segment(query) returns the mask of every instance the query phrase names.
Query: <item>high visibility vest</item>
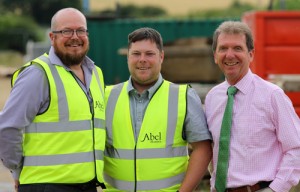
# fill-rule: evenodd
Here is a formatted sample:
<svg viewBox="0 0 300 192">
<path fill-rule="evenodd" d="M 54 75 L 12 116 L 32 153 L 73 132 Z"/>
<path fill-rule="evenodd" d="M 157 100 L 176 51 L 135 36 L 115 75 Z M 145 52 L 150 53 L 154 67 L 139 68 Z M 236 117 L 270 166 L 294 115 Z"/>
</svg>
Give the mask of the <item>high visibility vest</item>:
<svg viewBox="0 0 300 192">
<path fill-rule="evenodd" d="M 23 135 L 23 149 L 24 161 L 23 168 L 20 175 L 20 184 L 41 183 L 85 183 L 97 177 L 98 181 L 103 182 L 103 156 L 106 136 L 105 127 L 105 110 L 103 77 L 101 69 L 97 67 L 93 70 L 90 91 L 93 98 L 93 106 L 90 106 L 87 96 L 78 84 L 72 74 L 61 66 L 51 64 L 47 54 L 45 54 L 27 64 L 24 67 L 34 64 L 40 67 L 44 70 L 48 80 L 49 86 L 49 96 L 50 100 L 48 109 L 43 113 L 36 116 L 31 124 L 25 128 Z M 22 68 L 13 75 L 12 84 L 13 85 Z"/>
<path fill-rule="evenodd" d="M 104 158 L 104 178 L 108 188 L 104 191 L 174 191 L 178 190 L 183 179 L 188 165 L 188 155 L 187 142 L 182 139 L 183 126 L 186 113 L 186 99 L 187 85 L 178 85 L 165 81 L 162 84 L 151 99 L 145 112 L 140 132 L 136 142 L 134 135 L 130 112 L 129 96 L 127 90 L 128 81 L 112 87 L 108 86 L 105 92 L 105 96 L 107 104 L 106 113 L 107 141 Z"/>
</svg>

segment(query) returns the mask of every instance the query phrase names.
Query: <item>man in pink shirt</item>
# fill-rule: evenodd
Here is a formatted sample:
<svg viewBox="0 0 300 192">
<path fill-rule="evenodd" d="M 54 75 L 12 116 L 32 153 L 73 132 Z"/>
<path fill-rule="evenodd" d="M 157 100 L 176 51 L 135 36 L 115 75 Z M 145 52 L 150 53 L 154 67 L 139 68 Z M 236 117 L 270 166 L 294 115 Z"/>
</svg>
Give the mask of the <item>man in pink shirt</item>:
<svg viewBox="0 0 300 192">
<path fill-rule="evenodd" d="M 298 184 L 300 176 L 300 122 L 299 118 L 296 114 L 291 102 L 282 89 L 252 73 L 249 67 L 254 57 L 254 45 L 251 31 L 247 25 L 239 21 L 226 21 L 219 26 L 214 33 L 213 42 L 214 61 L 224 73 L 226 80 L 222 83 L 216 86 L 207 94 L 205 102 L 206 115 L 209 129 L 212 134 L 214 143 L 213 148 L 213 152 L 211 186 L 211 191 L 216 191 L 216 174 L 218 161 L 220 133 L 223 116 L 227 100 L 227 88 L 234 85 L 238 90 L 234 97 L 234 103 L 232 111 L 232 123 L 229 142 L 229 155 L 227 176 L 221 179 L 225 180 L 225 189 L 217 192 L 248 192 L 252 191 L 267 192 L 288 192 L 294 186 Z"/>
</svg>

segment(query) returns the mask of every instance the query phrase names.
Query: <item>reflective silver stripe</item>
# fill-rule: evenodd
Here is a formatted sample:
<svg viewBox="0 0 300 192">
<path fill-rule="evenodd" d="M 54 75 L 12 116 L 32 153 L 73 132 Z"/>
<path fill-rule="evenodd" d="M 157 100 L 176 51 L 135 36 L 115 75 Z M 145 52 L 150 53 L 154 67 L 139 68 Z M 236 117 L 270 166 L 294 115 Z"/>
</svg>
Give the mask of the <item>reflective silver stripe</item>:
<svg viewBox="0 0 300 192">
<path fill-rule="evenodd" d="M 53 64 L 52 65 L 49 58 L 43 55 L 38 58 L 41 60 L 48 64 L 48 65 L 50 69 L 56 85 L 56 87 L 58 98 L 59 117 L 60 121 L 69 121 L 69 111 L 68 102 L 67 102 L 65 90 L 61 79 L 56 68 Z"/>
<path fill-rule="evenodd" d="M 90 130 L 92 126 L 91 125 L 91 120 L 69 121 L 69 109 L 65 90 L 57 69 L 50 61 L 48 57 L 43 55 L 39 57 L 37 61 L 40 60 L 46 63 L 50 69 L 55 83 L 57 96 L 58 96 L 58 108 L 59 122 L 43 122 L 33 123 L 26 129 L 26 133 L 44 133 L 65 132 L 86 130 Z M 32 156 L 26 156 L 24 159 L 24 166 L 45 166 L 70 164 L 91 162 L 95 162 L 95 156 L 99 160 L 103 160 L 103 151 L 97 150 L 98 151 L 93 151 L 77 153 L 67 154 L 44 155 Z M 105 128 L 105 124 L 104 119 L 99 119 L 95 119 L 95 125 L 100 126 L 97 128 Z M 101 92 L 104 98 L 103 90 Z M 95 79 L 99 78 L 99 74 Z M 101 81 L 97 79 L 98 83 Z M 49 93 L 51 95 L 51 89 Z"/>
<path fill-rule="evenodd" d="M 94 128 L 106 129 L 105 128 L 105 120 L 97 118 L 95 118 L 94 121 Z"/>
<path fill-rule="evenodd" d="M 166 146 L 172 146 L 177 122 L 178 107 L 179 89 L 179 85 L 173 84 L 171 82 L 169 90 L 168 112 L 167 137 Z M 181 147 L 170 148 L 144 149 L 136 149 L 137 154 L 137 158 L 164 158 L 169 157 L 188 156 L 187 146 L 183 146 Z M 106 120 L 107 132 L 108 138 L 107 136 L 108 143 L 113 144 L 112 127 L 113 115 L 116 105 L 119 96 L 124 85 L 124 82 L 113 87 L 109 96 L 107 104 L 106 113 Z M 134 151 L 130 150 L 122 149 L 107 149 L 104 154 L 109 157 L 123 159 L 134 159 Z"/>
<path fill-rule="evenodd" d="M 79 121 L 61 122 L 45 122 L 33 123 L 28 127 L 25 129 L 25 133 L 47 133 L 64 132 L 68 132 L 86 130 L 90 130 L 91 128 L 91 121 L 87 120 L 83 120 L 85 121 Z M 39 129 L 36 128 L 39 127 Z"/>
<path fill-rule="evenodd" d="M 168 104 L 167 131 L 166 148 L 134 149 L 116 149 L 108 147 L 105 151 L 105 155 L 112 158 L 117 159 L 124 159 L 129 160 L 140 159 L 167 158 L 182 157 L 186 157 L 188 154 L 187 146 L 173 147 L 172 146 L 177 124 L 179 91 L 179 85 L 173 84 L 171 83 L 169 87 Z M 134 190 L 136 184 L 136 190 L 158 190 L 170 187 L 177 184 L 181 183 L 184 178 L 185 172 L 178 175 L 169 177 L 164 179 L 155 180 L 139 181 L 138 178 L 136 182 L 134 181 L 129 181 L 119 180 L 108 175 L 104 173 L 105 180 L 114 187 L 121 190 L 132 191 Z M 119 84 L 112 89 L 108 99 L 106 113 L 107 131 L 110 145 L 113 145 L 112 128 L 113 117 L 117 101 L 121 93 L 124 84 Z"/>
<path fill-rule="evenodd" d="M 46 133 L 65 132 L 79 131 L 86 130 L 90 130 L 91 128 L 91 121 L 89 120 L 82 120 L 84 121 L 80 121 L 60 122 L 47 122 L 31 123 L 29 127 L 26 127 L 25 132 L 26 133 Z M 102 119 L 95 119 L 94 124 L 96 129 L 105 129 L 105 121 Z M 37 125 L 39 128 L 39 130 L 37 130 Z"/>
<path fill-rule="evenodd" d="M 68 107 L 68 103 L 66 99 L 66 95 L 64 87 L 61 79 L 59 75 L 56 67 L 52 64 L 50 64 L 51 62 L 48 57 L 47 57 L 43 55 L 38 58 L 46 63 L 47 63 L 52 73 L 58 91 L 58 102 L 60 120 L 65 120 L 69 121 L 69 114 Z M 101 85 L 99 75 L 97 70 L 95 66 L 94 70 L 95 76 L 101 92 L 102 96 L 103 99 L 104 97 L 104 92 Z M 100 125 L 97 127 L 105 127 L 105 121 L 100 119 L 95 119 L 95 125 Z M 64 98 L 64 99 L 62 102 L 61 99 Z"/>
<path fill-rule="evenodd" d="M 96 160 L 103 160 L 104 158 L 104 152 L 101 150 L 95 150 L 95 156 Z"/>
<path fill-rule="evenodd" d="M 95 74 L 96 79 L 102 95 L 102 98 L 104 98 L 104 91 L 101 85 L 101 84 L 98 72 L 96 67 L 94 67 L 94 70 L 93 70 Z"/>
<path fill-rule="evenodd" d="M 168 109 L 168 116 L 167 127 L 167 131 L 166 146 L 169 146 L 173 144 L 173 139 L 174 139 L 177 122 L 178 108 L 178 103 L 179 85 L 178 85 L 171 83 L 169 89 Z"/>
<path fill-rule="evenodd" d="M 164 179 L 157 180 L 143 181 L 138 181 L 136 190 L 159 190 L 161 189 L 170 187 L 177 184 L 181 183 L 184 178 L 185 174 L 186 173 L 181 173 L 181 174 L 171 177 Z M 118 180 L 116 179 L 111 177 L 105 173 L 104 172 L 104 177 L 106 182 L 107 182 L 114 187 L 120 189 L 118 190 L 134 191 L 135 182 L 134 181 L 130 182 L 128 181 Z"/>
<path fill-rule="evenodd" d="M 124 83 L 121 83 L 114 86 L 111 91 L 106 105 L 110 107 L 106 107 L 106 121 L 107 131 L 106 129 L 107 137 L 107 142 L 111 144 L 113 143 L 112 138 L 113 138 L 112 133 L 112 122 L 117 101 L 122 89 L 124 85 Z"/>
<path fill-rule="evenodd" d="M 136 159 L 143 159 L 162 158 L 167 158 L 187 156 L 188 152 L 188 150 L 186 146 L 182 146 L 180 147 L 173 147 L 175 148 L 170 147 L 166 148 L 146 149 L 136 149 Z M 121 159 L 134 160 L 135 158 L 134 154 L 134 150 L 130 149 L 115 149 L 111 151 L 105 149 L 105 155 L 109 157 L 117 159 Z"/>
<path fill-rule="evenodd" d="M 43 122 L 38 123 L 38 125 L 42 128 L 38 130 L 36 129 L 37 124 L 36 123 L 32 123 L 32 125 L 26 129 L 26 133 L 40 133 L 63 132 L 75 131 L 86 130 L 90 130 L 91 125 L 89 120 L 81 121 L 69 121 L 69 117 L 68 102 L 67 102 L 65 90 L 61 79 L 55 66 L 55 65 L 51 64 L 50 58 L 44 55 L 43 55 L 38 58 L 39 59 L 48 64 L 49 67 L 53 76 L 57 89 L 58 98 L 59 116 L 60 122 L 49 122 L 41 123 Z M 94 119 L 95 127 L 100 128 L 105 128 L 105 121 L 102 119 Z M 101 89 L 102 96 L 104 97 L 104 95 L 100 82 L 99 75 L 95 67 L 95 72 L 96 78 Z"/>
<path fill-rule="evenodd" d="M 44 166 L 55 165 L 72 164 L 77 163 L 94 162 L 94 156 L 93 151 L 89 152 L 86 152 L 70 154 L 51 155 L 37 156 L 26 156 L 26 158 L 24 158 L 24 166 Z"/>
</svg>

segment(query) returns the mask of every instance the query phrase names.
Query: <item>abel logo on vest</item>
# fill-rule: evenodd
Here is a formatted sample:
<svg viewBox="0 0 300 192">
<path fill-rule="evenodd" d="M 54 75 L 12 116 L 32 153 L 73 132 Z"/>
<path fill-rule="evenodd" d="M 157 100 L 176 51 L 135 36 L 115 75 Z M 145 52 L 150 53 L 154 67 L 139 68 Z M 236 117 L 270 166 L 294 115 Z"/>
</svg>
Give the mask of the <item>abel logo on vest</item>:
<svg viewBox="0 0 300 192">
<path fill-rule="evenodd" d="M 99 109 L 100 111 L 104 111 L 104 103 L 98 100 L 96 101 L 95 102 L 94 107 L 95 109 Z"/>
<path fill-rule="evenodd" d="M 155 133 L 153 133 L 149 132 L 151 133 L 146 133 L 142 138 L 141 142 L 146 142 L 155 143 L 159 143 L 163 141 L 161 141 L 162 135 L 161 137 L 161 132 Z"/>
</svg>

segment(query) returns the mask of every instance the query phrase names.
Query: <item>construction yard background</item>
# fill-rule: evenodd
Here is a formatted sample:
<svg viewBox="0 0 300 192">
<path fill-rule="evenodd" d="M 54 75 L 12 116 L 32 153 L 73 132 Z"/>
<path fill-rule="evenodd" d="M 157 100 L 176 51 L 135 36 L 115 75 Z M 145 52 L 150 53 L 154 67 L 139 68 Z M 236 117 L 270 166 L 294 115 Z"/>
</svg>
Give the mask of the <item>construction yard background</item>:
<svg viewBox="0 0 300 192">
<path fill-rule="evenodd" d="M 190 38 L 188 39 L 178 40 L 170 46 L 165 46 L 166 57 L 162 71 L 169 80 L 181 82 L 187 80 L 186 77 L 195 79 L 187 79 L 192 82 L 205 81 L 210 82 L 216 79 L 207 79 L 205 75 L 209 78 L 214 77 L 220 77 L 220 71 L 216 70 L 217 66 L 210 62 L 212 58 L 210 54 L 209 55 L 211 48 L 201 39 Z M 201 5 L 203 9 L 210 5 L 214 7 L 221 5 L 223 3 L 228 4 L 233 0 L 213 0 L 200 0 L 179 1 L 167 0 L 144 0 L 137 2 L 141 3 L 150 2 L 158 4 L 166 8 L 169 13 L 173 15 L 174 11 L 179 14 L 185 14 L 185 11 L 193 11 L 190 9 L 200 9 L 194 5 L 200 5 Z M 9 75 L 15 70 L 17 66 L 11 67 L 3 67 L 2 64 L 11 62 L 14 58 L 12 55 L 7 62 L 2 62 L 0 59 L 0 111 L 1 111 L 8 97 L 10 90 L 10 79 Z M 14 192 L 14 183 L 10 172 L 4 167 L 0 160 L 0 192 Z M 107 69 L 108 72 L 103 73 L 107 77 L 109 77 L 109 72 L 121 71 L 121 74 L 127 70 L 127 65 L 122 66 L 126 69 L 120 68 L 125 62 L 121 63 L 113 62 L 101 62 L 97 61 L 96 63 L 109 64 L 108 66 L 102 66 L 102 69 Z M 93 9 L 98 9 L 105 6 L 101 2 L 106 3 L 110 2 L 110 6 L 115 6 L 116 2 L 122 3 L 123 2 L 129 3 L 135 0 L 117 0 L 113 1 L 109 0 L 91 0 L 90 5 Z M 203 102 L 206 93 L 211 88 L 212 84 L 201 85 L 198 83 L 194 83 L 193 86 L 197 91 Z M 93 41 L 93 34 L 95 34 L 94 43 L 97 41 L 104 42 L 100 40 L 99 32 L 95 29 L 99 28 L 97 22 L 91 21 L 90 23 L 95 24 L 94 30 L 90 29 L 90 37 Z M 269 0 L 243 0 L 246 1 L 251 1 L 257 4 L 265 6 Z M 100 54 L 99 47 L 92 49 L 98 51 L 91 57 L 94 61 Z M 122 57 L 125 61 L 125 54 L 122 53 L 123 47 L 118 48 L 118 56 Z M 297 83 L 291 82 L 292 88 L 299 90 L 299 81 L 295 82 Z M 182 59 L 184 59 L 185 69 L 178 70 L 183 62 Z M 300 192 L 300 186 L 290 191 L 292 192 Z M 21 65 L 29 59 L 24 59 L 24 61 L 17 61 L 18 65 Z M 207 189 L 208 186 L 207 181 L 200 183 Z M 190 30 L 194 23 L 188 23 L 188 27 Z M 162 29 L 166 31 L 169 35 L 170 30 L 164 27 Z M 273 41 L 280 39 L 279 36 L 276 38 L 269 38 Z M 182 46 L 184 45 L 184 49 L 176 49 L 179 45 Z M 119 78 L 111 77 L 111 79 L 115 81 L 120 80 Z M 115 64 L 119 64 L 111 70 L 107 67 L 112 67 Z M 294 62 L 294 69 L 298 66 L 298 62 Z M 287 29 L 281 25 L 278 25 L 280 29 Z M 119 41 L 118 37 L 121 35 L 116 35 L 113 37 Z M 273 34 L 276 34 L 274 30 L 263 30 L 266 31 L 272 31 Z M 292 43 L 296 43 L 295 39 L 291 38 Z M 294 30 L 295 34 L 299 34 L 299 31 Z M 189 72 L 189 74 L 182 74 L 182 72 Z M 204 192 L 209 190 L 196 190 Z M 178 58 L 178 54 L 182 56 L 182 58 Z M 289 25 L 287 26 L 300 26 L 298 25 Z M 286 35 L 281 35 L 280 37 L 286 37 Z M 291 29 L 299 29 L 297 28 L 291 27 Z M 290 35 L 291 37 L 295 37 L 296 35 Z M 203 63 L 200 68 L 199 63 Z M 191 75 L 194 71 L 196 75 Z M 188 8 L 190 3 L 193 5 Z M 183 10 L 183 8 L 188 9 L 190 10 Z M 127 78 L 127 74 L 123 75 Z M 172 75 L 167 74 L 172 72 Z M 175 77 L 177 79 L 170 79 Z M 285 65 L 284 70 L 287 68 Z M 300 42 L 299 38 L 297 42 Z M 291 89 L 289 85 L 289 90 Z"/>
</svg>

